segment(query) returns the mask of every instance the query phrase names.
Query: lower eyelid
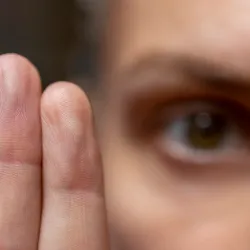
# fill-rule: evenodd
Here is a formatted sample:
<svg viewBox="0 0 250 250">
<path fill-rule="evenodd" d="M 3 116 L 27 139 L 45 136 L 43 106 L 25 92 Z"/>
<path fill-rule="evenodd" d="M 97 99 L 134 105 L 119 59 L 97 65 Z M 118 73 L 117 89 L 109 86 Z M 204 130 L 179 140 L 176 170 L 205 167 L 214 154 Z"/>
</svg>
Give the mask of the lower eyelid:
<svg viewBox="0 0 250 250">
<path fill-rule="evenodd" d="M 163 158 L 164 159 L 171 162 L 175 162 L 176 164 L 180 164 L 187 167 L 200 166 L 206 167 L 219 166 L 223 168 L 228 168 L 231 166 L 236 167 L 240 167 L 239 165 L 245 167 L 246 163 L 250 161 L 249 157 L 249 153 L 248 149 L 244 148 L 233 150 L 234 149 L 225 150 L 222 152 L 213 152 L 207 153 L 201 152 L 194 150 L 188 150 L 188 148 L 182 146 L 178 143 L 174 142 L 169 142 L 169 145 L 165 145 L 162 141 L 157 141 L 156 144 L 157 150 Z"/>
</svg>

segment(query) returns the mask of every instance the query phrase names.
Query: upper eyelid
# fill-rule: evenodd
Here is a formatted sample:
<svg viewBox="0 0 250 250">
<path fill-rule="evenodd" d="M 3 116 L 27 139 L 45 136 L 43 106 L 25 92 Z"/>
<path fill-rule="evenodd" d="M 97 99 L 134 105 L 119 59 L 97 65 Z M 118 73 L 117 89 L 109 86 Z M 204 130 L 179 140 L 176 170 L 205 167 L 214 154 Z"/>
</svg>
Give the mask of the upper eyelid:
<svg viewBox="0 0 250 250">
<path fill-rule="evenodd" d="M 165 92 L 161 91 L 160 92 L 142 93 L 136 96 L 132 96 L 125 106 L 128 114 L 132 114 L 137 116 L 146 113 L 147 116 L 153 113 L 157 115 L 162 113 L 162 111 L 167 110 L 171 111 L 174 107 L 179 106 L 183 108 L 184 105 L 188 105 L 188 103 L 209 103 L 219 105 L 226 110 L 227 109 L 232 109 L 229 111 L 235 111 L 235 109 L 240 109 L 244 115 L 250 112 L 250 98 L 246 99 L 229 96 L 223 92 L 214 92 L 208 89 L 199 88 L 199 85 L 194 85 L 187 89 L 188 85 L 189 84 L 183 83 L 187 86 L 181 86 L 181 84 L 177 87 L 169 87 L 170 91 Z"/>
<path fill-rule="evenodd" d="M 182 104 L 186 102 L 200 101 L 223 102 L 234 103 L 246 110 L 250 110 L 250 98 L 241 98 L 241 96 L 230 96 L 222 90 L 215 92 L 209 88 L 205 88 L 201 85 L 187 82 L 188 81 L 171 83 L 166 87 L 166 80 L 161 78 L 162 84 L 162 88 L 158 89 L 154 89 L 148 92 L 148 89 L 138 92 L 134 92 L 130 95 L 126 96 L 121 100 L 125 102 L 121 106 L 125 108 L 125 113 L 129 115 L 128 119 L 131 119 L 131 115 L 134 116 L 138 116 L 154 114 L 161 113 L 161 110 L 176 105 Z M 134 117 L 136 121 L 137 118 L 138 117 Z"/>
</svg>

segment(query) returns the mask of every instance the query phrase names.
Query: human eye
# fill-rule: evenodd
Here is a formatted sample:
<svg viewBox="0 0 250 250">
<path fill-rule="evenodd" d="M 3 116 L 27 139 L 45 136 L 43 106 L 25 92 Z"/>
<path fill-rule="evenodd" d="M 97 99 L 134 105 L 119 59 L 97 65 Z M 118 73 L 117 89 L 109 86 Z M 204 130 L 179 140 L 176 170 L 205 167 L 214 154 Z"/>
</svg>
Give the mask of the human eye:
<svg viewBox="0 0 250 250">
<path fill-rule="evenodd" d="M 246 108 L 235 103 L 230 103 L 211 100 L 199 100 L 197 101 L 191 101 L 183 102 L 178 105 L 173 105 L 164 109 L 161 122 L 160 132 L 158 136 L 159 145 L 160 150 L 171 159 L 187 163 L 200 164 L 227 163 L 236 163 L 238 159 L 243 158 L 250 151 L 249 136 L 250 126 L 249 128 L 250 116 Z"/>
</svg>

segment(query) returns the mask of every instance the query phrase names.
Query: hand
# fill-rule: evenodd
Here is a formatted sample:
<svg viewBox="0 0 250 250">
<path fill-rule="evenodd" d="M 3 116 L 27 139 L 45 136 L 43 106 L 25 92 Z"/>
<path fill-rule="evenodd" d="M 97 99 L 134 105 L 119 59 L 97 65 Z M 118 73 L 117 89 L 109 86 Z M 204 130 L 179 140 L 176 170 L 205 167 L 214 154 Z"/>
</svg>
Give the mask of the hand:
<svg viewBox="0 0 250 250">
<path fill-rule="evenodd" d="M 75 85 L 63 82 L 54 84 L 47 89 L 42 96 L 39 76 L 34 67 L 25 59 L 16 55 L 5 55 L 0 57 L 0 191 L 0 250 L 108 250 L 105 206 L 103 192 L 101 163 L 93 132 L 91 108 L 85 94 Z"/>
</svg>

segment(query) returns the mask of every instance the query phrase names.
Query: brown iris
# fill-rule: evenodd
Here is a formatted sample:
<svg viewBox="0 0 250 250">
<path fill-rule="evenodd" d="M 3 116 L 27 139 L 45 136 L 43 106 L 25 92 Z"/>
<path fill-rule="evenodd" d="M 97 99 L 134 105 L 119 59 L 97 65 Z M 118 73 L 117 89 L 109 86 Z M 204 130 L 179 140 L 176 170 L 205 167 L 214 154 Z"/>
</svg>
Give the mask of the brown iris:
<svg viewBox="0 0 250 250">
<path fill-rule="evenodd" d="M 215 149 L 221 145 L 225 136 L 226 131 L 228 127 L 228 118 L 222 114 L 209 112 L 201 112 L 199 113 L 190 115 L 188 118 L 188 122 L 187 133 L 188 143 L 193 147 L 197 149 L 210 150 Z"/>
</svg>

